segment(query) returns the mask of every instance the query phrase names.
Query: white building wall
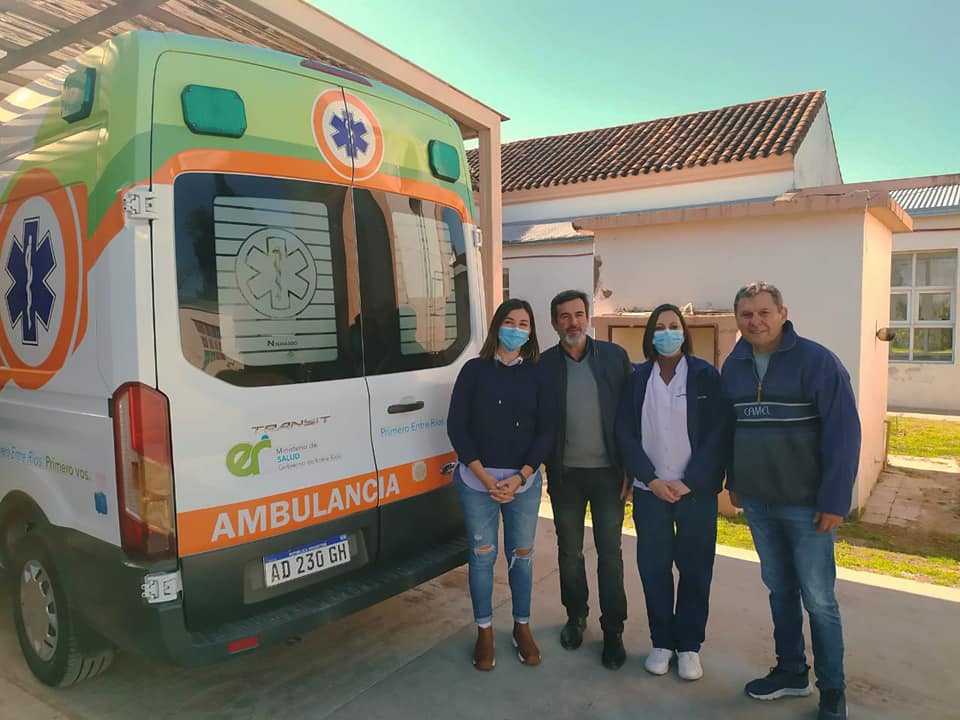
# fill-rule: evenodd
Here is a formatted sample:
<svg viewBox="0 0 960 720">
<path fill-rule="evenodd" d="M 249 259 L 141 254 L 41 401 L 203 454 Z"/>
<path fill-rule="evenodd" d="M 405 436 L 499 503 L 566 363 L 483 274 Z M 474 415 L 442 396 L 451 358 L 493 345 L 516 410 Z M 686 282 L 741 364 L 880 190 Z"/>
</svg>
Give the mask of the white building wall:
<svg viewBox="0 0 960 720">
<path fill-rule="evenodd" d="M 956 414 L 960 414 L 960 373 L 955 359 L 953 364 L 890 362 L 888 371 L 889 379 L 888 405 L 891 410 Z M 955 339 L 955 354 L 957 349 Z"/>
<path fill-rule="evenodd" d="M 825 104 L 819 111 L 794 158 L 794 187 L 797 189 L 833 185 L 843 183 L 827 108 Z"/>
<path fill-rule="evenodd" d="M 780 172 L 766 173 L 713 180 L 683 183 L 604 194 L 587 194 L 577 197 L 516 204 L 509 204 L 509 195 L 505 196 L 506 201 L 503 207 L 503 223 L 534 222 L 656 209 L 726 202 L 738 200 L 773 197 L 793 188 L 794 171 L 786 170 Z"/>
<path fill-rule="evenodd" d="M 528 300 L 534 310 L 538 339 L 542 350 L 555 344 L 558 338 L 551 325 L 550 302 L 557 293 L 567 289 L 583 290 L 589 297 L 593 297 L 593 247 L 591 241 L 546 245 L 505 245 L 503 253 L 503 263 L 509 274 L 510 296 Z"/>
<path fill-rule="evenodd" d="M 795 188 L 795 176 L 830 184 L 841 181 L 829 119 L 824 106 L 814 121 L 794 161 L 795 169 L 695 182 L 687 182 L 606 194 L 586 194 L 576 197 L 503 205 L 503 223 L 542 222 L 586 216 L 739 201 L 749 199 L 773 197 Z M 537 310 L 541 341 L 549 325 L 543 322 L 538 303 L 548 302 L 560 289 L 581 288 L 591 296 L 604 287 L 594 288 L 594 266 L 590 243 L 584 242 L 573 247 L 565 243 L 529 247 L 508 245 L 503 248 L 503 263 L 510 273 L 511 293 L 529 298 Z M 682 170 L 675 177 L 684 178 Z"/>
<path fill-rule="evenodd" d="M 799 332 L 832 348 L 854 374 L 859 366 L 859 285 L 863 220 L 860 212 L 754 218 L 595 231 L 595 251 L 602 261 L 599 286 L 613 292 L 607 299 L 598 302 L 598 312 L 613 312 L 623 309 L 650 309 L 663 302 L 692 303 L 697 310 L 732 310 L 735 293 L 746 282 L 764 279 L 779 287 Z"/>
<path fill-rule="evenodd" d="M 890 232 L 886 230 L 886 291 L 882 279 L 862 280 L 865 246 L 873 263 L 879 263 L 883 248 L 882 230 L 872 226 L 867 239 L 863 212 L 851 212 L 732 220 L 595 231 L 595 253 L 602 259 L 599 286 L 611 291 L 608 298 L 597 301 L 597 313 L 653 308 L 661 302 L 693 303 L 696 310 L 732 309 L 736 289 L 747 282 L 763 279 L 778 286 L 798 332 L 832 349 L 848 369 L 859 404 L 862 425 L 870 430 L 870 441 L 863 445 L 858 499 L 867 497 L 881 465 L 874 462 L 876 427 L 882 429 L 886 406 L 866 398 L 886 369 L 885 346 L 878 361 L 875 350 L 869 359 L 864 353 L 864 328 L 884 318 L 888 310 Z M 863 309 L 866 299 L 880 306 Z"/>
<path fill-rule="evenodd" d="M 954 306 L 954 359 L 952 363 L 910 362 L 889 362 L 889 396 L 888 401 L 890 409 L 942 412 L 960 414 L 960 325 L 956 317 L 960 312 L 960 296 Z M 913 216 L 914 232 L 895 235 L 893 243 L 893 251 L 960 251 L 960 214 L 938 216 Z M 958 276 L 955 280 L 955 293 L 960 285 L 960 263 L 958 261 Z"/>
<path fill-rule="evenodd" d="M 890 230 L 873 216 L 866 214 L 864 222 L 860 302 L 861 312 L 858 404 L 862 423 L 862 448 L 857 485 L 854 492 L 854 506 L 864 506 L 882 468 L 885 454 L 885 425 L 888 389 L 887 384 L 889 343 L 877 340 L 876 331 L 887 324 L 889 312 L 890 273 L 892 238 Z"/>
</svg>

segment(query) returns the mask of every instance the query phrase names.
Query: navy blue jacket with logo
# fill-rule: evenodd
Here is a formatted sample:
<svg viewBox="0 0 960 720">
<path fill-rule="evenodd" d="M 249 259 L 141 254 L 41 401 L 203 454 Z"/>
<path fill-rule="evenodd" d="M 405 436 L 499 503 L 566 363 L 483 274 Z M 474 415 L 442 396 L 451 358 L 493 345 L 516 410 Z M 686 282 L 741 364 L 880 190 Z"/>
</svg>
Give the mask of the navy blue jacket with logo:
<svg viewBox="0 0 960 720">
<path fill-rule="evenodd" d="M 687 432 L 691 450 L 691 457 L 687 465 L 683 480 L 693 493 L 716 494 L 723 488 L 724 465 L 729 437 L 729 410 L 721 394 L 720 375 L 711 363 L 687 354 L 687 381 L 686 386 Z M 655 468 L 643 448 L 642 423 L 642 411 L 649 379 L 656 366 L 656 362 L 648 361 L 637 366 L 624 391 L 617 419 L 617 437 L 627 470 L 631 478 L 646 483 L 656 478 Z"/>
<path fill-rule="evenodd" d="M 723 365 L 722 384 L 724 395 L 731 404 L 735 415 L 735 428 L 731 461 L 728 465 L 728 488 L 743 497 L 772 503 L 813 507 L 818 511 L 844 516 L 849 512 L 853 485 L 857 474 L 861 437 L 860 421 L 849 375 L 836 355 L 822 345 L 797 335 L 791 322 L 784 323 L 782 341 L 770 357 L 768 369 L 761 384 L 756 373 L 752 346 L 741 338 Z"/>
</svg>

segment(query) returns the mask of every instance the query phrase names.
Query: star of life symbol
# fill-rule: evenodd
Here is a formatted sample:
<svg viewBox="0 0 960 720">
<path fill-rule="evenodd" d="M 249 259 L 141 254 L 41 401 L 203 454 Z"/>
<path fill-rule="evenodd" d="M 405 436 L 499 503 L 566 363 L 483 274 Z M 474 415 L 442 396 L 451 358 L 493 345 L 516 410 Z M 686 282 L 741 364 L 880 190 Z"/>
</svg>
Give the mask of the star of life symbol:
<svg viewBox="0 0 960 720">
<path fill-rule="evenodd" d="M 249 304 L 262 314 L 271 317 L 292 317 L 297 315 L 309 305 L 316 289 L 316 273 L 315 264 L 307 246 L 295 234 L 276 228 L 262 228 L 246 239 L 237 256 L 236 267 L 238 283 L 242 294 Z"/>
<path fill-rule="evenodd" d="M 22 236 L 13 235 L 10 253 L 6 265 L 6 272 L 13 282 L 5 295 L 12 328 L 20 324 L 22 344 L 34 346 L 38 345 L 38 322 L 48 331 L 53 312 L 56 295 L 46 282 L 56 266 L 50 231 L 46 230 L 41 238 L 40 218 L 34 217 L 23 220 Z"/>
<path fill-rule="evenodd" d="M 369 145 L 368 141 L 363 137 L 369 133 L 367 127 L 363 120 L 358 120 L 350 109 L 343 111 L 342 115 L 333 114 L 330 121 L 330 126 L 334 131 L 331 137 L 338 149 L 342 149 L 350 158 L 356 159 L 359 153 L 366 153 Z"/>
</svg>

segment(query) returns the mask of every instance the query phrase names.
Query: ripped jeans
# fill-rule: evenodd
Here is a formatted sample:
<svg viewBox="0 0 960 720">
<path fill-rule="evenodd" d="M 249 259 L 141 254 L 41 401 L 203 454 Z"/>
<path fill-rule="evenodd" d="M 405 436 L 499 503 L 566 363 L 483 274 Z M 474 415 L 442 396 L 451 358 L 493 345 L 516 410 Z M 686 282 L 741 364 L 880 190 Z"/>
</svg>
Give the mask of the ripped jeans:
<svg viewBox="0 0 960 720">
<path fill-rule="evenodd" d="M 492 603 L 494 568 L 498 554 L 499 528 L 499 515 L 503 513 L 505 556 L 509 561 L 508 578 L 512 596 L 513 617 L 516 622 L 528 622 L 531 610 L 533 545 L 535 538 L 542 487 L 542 477 L 539 471 L 528 480 L 531 488 L 516 495 L 513 501 L 500 505 L 487 494 L 467 487 L 456 471 L 454 482 L 460 498 L 471 552 L 469 558 L 469 583 L 474 615 L 477 623 L 483 625 L 492 621 L 493 612 Z"/>
</svg>

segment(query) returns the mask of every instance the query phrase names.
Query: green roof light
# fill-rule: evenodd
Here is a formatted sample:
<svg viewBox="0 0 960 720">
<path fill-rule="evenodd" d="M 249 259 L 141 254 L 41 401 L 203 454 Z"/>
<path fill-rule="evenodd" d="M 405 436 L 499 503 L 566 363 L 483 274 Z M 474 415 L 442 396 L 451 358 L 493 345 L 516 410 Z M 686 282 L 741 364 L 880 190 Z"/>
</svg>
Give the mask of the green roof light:
<svg viewBox="0 0 960 720">
<path fill-rule="evenodd" d="M 81 67 L 65 78 L 61 101 L 61 118 L 69 123 L 86 118 L 90 115 L 93 106 L 95 79 L 96 72 L 94 68 L 86 67 Z"/>
<path fill-rule="evenodd" d="M 181 95 L 183 117 L 186 125 L 193 133 L 238 138 L 244 134 L 247 127 L 244 102 L 235 90 L 190 84 L 185 87 Z"/>
<path fill-rule="evenodd" d="M 459 179 L 461 170 L 459 153 L 454 146 L 438 140 L 431 140 L 428 145 L 429 161 L 432 173 L 436 177 L 453 183 Z"/>
</svg>

